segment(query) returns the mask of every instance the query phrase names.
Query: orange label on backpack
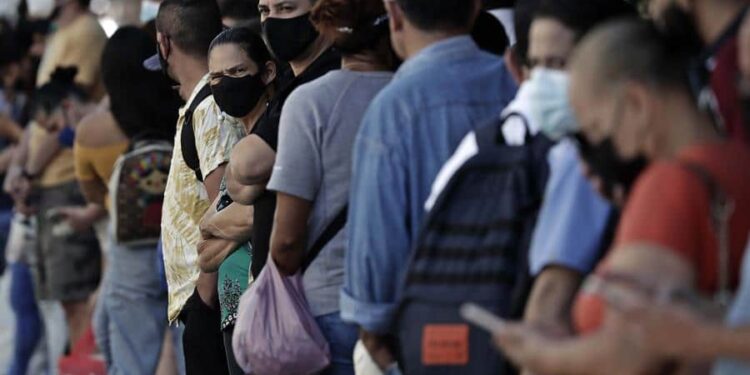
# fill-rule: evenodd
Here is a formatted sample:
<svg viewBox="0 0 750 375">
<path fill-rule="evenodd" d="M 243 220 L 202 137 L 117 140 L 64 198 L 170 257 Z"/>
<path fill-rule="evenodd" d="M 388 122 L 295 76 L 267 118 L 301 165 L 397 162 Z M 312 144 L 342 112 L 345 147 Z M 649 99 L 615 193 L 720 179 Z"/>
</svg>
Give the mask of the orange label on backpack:
<svg viewBox="0 0 750 375">
<path fill-rule="evenodd" d="M 431 324 L 424 327 L 422 337 L 422 359 L 423 365 L 430 366 L 457 366 L 469 364 L 469 326 L 465 324 Z"/>
</svg>

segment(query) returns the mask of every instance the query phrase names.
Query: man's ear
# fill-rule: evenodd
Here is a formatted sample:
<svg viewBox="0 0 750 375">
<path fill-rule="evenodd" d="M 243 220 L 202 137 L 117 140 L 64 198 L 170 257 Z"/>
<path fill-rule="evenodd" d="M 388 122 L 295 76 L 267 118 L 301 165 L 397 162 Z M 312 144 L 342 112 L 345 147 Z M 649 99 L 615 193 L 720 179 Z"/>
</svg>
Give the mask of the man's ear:
<svg viewBox="0 0 750 375">
<path fill-rule="evenodd" d="M 640 84 L 632 83 L 625 83 L 624 92 L 622 97 L 624 108 L 627 109 L 626 113 L 629 118 L 627 119 L 628 123 L 637 128 L 638 133 L 642 134 L 648 131 L 650 120 L 653 110 L 653 103 L 650 97 L 647 89 Z"/>
<path fill-rule="evenodd" d="M 404 16 L 402 10 L 395 0 L 384 0 L 385 7 L 389 16 L 389 26 L 392 33 L 402 31 L 404 27 Z"/>
<path fill-rule="evenodd" d="M 264 73 L 262 74 L 261 79 L 266 86 L 275 80 L 277 76 L 277 67 L 275 63 L 271 61 L 266 61 L 265 66 Z"/>
<path fill-rule="evenodd" d="M 157 43 L 160 50 L 161 55 L 165 60 L 168 59 L 170 52 L 170 46 L 169 39 L 166 35 L 161 33 L 162 32 L 157 32 Z"/>
</svg>

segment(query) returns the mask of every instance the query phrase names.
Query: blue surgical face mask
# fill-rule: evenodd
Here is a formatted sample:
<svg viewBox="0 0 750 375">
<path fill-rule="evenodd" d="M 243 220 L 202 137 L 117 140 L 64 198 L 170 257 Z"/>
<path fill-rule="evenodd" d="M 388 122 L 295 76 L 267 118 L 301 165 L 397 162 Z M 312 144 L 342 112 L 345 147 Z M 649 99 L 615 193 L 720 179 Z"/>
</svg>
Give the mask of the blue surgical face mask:
<svg viewBox="0 0 750 375">
<path fill-rule="evenodd" d="M 535 68 L 531 73 L 530 79 L 523 83 L 518 95 L 523 95 L 524 99 L 529 101 L 527 107 L 529 119 L 538 126 L 540 131 L 549 138 L 556 141 L 576 132 L 579 127 L 571 107 L 568 96 L 569 78 L 567 72 L 543 68 Z"/>
</svg>

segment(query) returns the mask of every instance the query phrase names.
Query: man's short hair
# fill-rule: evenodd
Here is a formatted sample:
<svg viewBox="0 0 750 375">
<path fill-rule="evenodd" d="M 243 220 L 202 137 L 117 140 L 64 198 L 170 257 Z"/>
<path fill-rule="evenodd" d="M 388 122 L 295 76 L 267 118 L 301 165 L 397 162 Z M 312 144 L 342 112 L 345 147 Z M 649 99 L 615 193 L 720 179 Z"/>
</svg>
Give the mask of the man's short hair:
<svg viewBox="0 0 750 375">
<path fill-rule="evenodd" d="M 472 17 L 475 10 L 476 2 L 473 0 L 396 0 L 408 19 L 418 28 L 425 31 L 450 30 L 469 30 L 473 21 Z"/>
<path fill-rule="evenodd" d="M 165 35 L 182 50 L 191 56 L 206 58 L 211 41 L 222 31 L 221 15 L 216 0 L 164 0 L 160 6 L 156 21 L 156 27 L 159 32 Z"/>
<path fill-rule="evenodd" d="M 526 65 L 528 59 L 529 37 L 531 23 L 539 5 L 540 0 L 520 0 L 516 2 L 514 9 L 514 24 L 516 36 L 516 43 L 513 48 L 513 51 L 519 61 Z"/>
</svg>

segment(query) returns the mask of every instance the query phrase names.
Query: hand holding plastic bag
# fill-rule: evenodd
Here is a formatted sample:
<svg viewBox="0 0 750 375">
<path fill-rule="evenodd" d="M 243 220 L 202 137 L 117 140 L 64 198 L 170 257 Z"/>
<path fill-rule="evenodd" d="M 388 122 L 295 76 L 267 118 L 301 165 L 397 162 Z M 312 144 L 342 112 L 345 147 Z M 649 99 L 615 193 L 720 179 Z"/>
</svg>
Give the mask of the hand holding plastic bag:
<svg viewBox="0 0 750 375">
<path fill-rule="evenodd" d="M 270 256 L 268 263 L 255 281 L 241 298 L 233 339 L 233 349 L 237 362 L 246 373 L 257 375 L 306 375 L 318 373 L 330 365 L 330 350 L 326 340 L 309 310 L 303 290 L 301 273 L 291 277 L 283 277 Z"/>
</svg>

